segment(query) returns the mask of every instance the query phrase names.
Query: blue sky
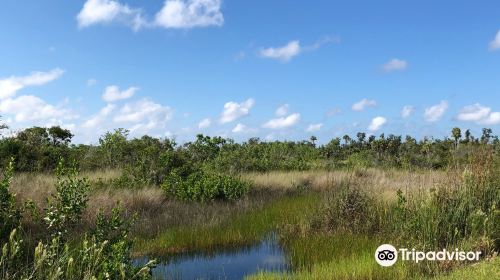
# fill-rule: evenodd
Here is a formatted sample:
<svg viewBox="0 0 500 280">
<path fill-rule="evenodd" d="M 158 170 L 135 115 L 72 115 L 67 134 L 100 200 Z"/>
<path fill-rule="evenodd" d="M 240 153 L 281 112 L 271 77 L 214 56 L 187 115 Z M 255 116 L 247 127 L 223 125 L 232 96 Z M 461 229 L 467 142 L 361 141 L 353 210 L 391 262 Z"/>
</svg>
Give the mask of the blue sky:
<svg viewBox="0 0 500 280">
<path fill-rule="evenodd" d="M 334 137 L 364 131 L 371 134 L 389 133 L 441 137 L 447 136 L 452 127 L 471 128 L 477 135 L 483 127 L 491 127 L 496 133 L 500 124 L 500 3 L 496 1 L 227 1 L 211 0 L 99 0 L 77 1 L 19 1 L 4 2 L 0 14 L 0 115 L 9 124 L 11 133 L 33 125 L 60 125 L 73 130 L 77 142 L 94 143 L 106 131 L 121 127 L 130 129 L 133 136 L 145 134 L 161 137 L 176 137 L 179 141 L 190 140 L 198 133 L 227 136 L 240 141 L 255 136 L 270 140 L 300 140 L 315 134 L 322 143 Z"/>
</svg>

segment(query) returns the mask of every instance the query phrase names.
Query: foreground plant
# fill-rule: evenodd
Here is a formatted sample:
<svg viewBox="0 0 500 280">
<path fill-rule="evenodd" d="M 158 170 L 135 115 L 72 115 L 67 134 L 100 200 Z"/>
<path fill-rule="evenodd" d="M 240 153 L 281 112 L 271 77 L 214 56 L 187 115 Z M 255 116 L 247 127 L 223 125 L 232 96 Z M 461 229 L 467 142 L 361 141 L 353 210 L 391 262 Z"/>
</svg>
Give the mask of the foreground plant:
<svg viewBox="0 0 500 280">
<path fill-rule="evenodd" d="M 93 230 L 84 236 L 80 241 L 69 238 L 70 229 L 81 222 L 81 217 L 87 206 L 89 188 L 88 179 L 78 179 L 75 168 L 65 169 L 61 161 L 58 168 L 58 180 L 55 193 L 49 203 L 44 220 L 48 231 L 51 232 L 49 240 L 40 239 L 34 249 L 23 242 L 22 227 L 18 224 L 18 228 L 11 231 L 8 240 L 1 243 L 2 251 L 0 257 L 0 279 L 49 280 L 63 279 L 67 280 L 94 279 L 150 279 L 155 260 L 150 262 L 144 266 L 138 268 L 133 264 L 131 256 L 132 243 L 128 236 L 131 222 L 123 219 L 120 208 L 114 208 L 109 217 L 99 213 Z M 12 175 L 12 169 L 8 169 L 1 186 L 0 192 L 2 199 L 2 206 L 9 206 L 2 209 L 2 221 L 10 221 L 8 213 L 18 213 L 20 218 L 21 210 L 16 209 L 13 200 L 13 196 L 8 190 L 8 184 Z"/>
</svg>

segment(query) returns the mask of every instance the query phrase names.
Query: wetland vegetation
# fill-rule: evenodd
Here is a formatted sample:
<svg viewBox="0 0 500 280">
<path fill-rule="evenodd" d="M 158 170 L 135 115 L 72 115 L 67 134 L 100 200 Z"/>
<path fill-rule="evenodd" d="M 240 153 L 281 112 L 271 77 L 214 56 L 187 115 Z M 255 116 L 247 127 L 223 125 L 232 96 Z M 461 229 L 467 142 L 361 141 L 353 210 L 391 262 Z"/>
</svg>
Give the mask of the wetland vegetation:
<svg viewBox="0 0 500 280">
<path fill-rule="evenodd" d="M 72 132 L 64 129 L 34 127 L 0 140 L 0 160 L 3 170 L 0 192 L 1 247 L 0 274 L 1 279 L 147 279 L 160 276 L 185 279 L 191 276 L 170 273 L 176 262 L 190 270 L 234 259 L 245 260 L 236 274 L 227 273 L 226 277 L 254 279 L 457 279 L 464 278 L 489 279 L 500 274 L 497 255 L 500 248 L 500 140 L 487 128 L 479 138 L 453 129 L 452 138 L 419 140 L 394 135 L 374 137 L 359 133 L 356 139 L 346 136 L 334 139 L 324 145 L 317 145 L 314 138 L 298 142 L 264 142 L 254 137 L 241 144 L 225 138 L 198 135 L 194 141 L 180 145 L 171 139 L 159 139 L 147 136 L 131 139 L 126 130 L 119 129 L 101 136 L 98 145 L 71 145 Z M 410 263 L 401 261 L 391 268 L 380 267 L 374 260 L 375 248 L 384 243 L 421 250 L 460 249 L 482 252 L 479 264 L 459 261 Z M 254 260 L 269 255 L 280 258 L 280 265 L 267 267 Z M 218 272 L 207 273 L 206 278 L 225 277 Z M 271 239 L 273 246 L 263 245 Z M 274 246 L 276 255 L 268 249 Z"/>
</svg>

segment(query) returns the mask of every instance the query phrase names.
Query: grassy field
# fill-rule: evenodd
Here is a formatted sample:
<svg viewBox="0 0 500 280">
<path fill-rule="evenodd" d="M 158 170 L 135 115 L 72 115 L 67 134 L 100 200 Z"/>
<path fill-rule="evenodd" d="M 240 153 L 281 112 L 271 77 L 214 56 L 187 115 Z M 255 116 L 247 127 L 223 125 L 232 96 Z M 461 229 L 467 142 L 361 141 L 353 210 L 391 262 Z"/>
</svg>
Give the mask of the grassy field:
<svg viewBox="0 0 500 280">
<path fill-rule="evenodd" d="M 165 197 L 162 190 L 156 187 L 138 186 L 131 188 L 114 188 L 106 183 L 120 175 L 120 171 L 112 170 L 79 175 L 90 177 L 92 189 L 88 208 L 85 213 L 81 230 L 94 222 L 97 209 L 108 211 L 119 202 L 129 216 L 138 215 L 131 233 L 135 241 L 133 252 L 134 256 L 166 256 L 184 253 L 203 252 L 212 252 L 223 249 L 254 244 L 272 232 L 277 233 L 290 261 L 293 271 L 287 274 L 263 273 L 252 275 L 248 279 L 345 279 L 423 279 L 431 277 L 438 279 L 487 279 L 489 272 L 498 274 L 497 259 L 463 267 L 456 263 L 422 268 L 411 265 L 398 264 L 390 269 L 380 267 L 373 259 L 374 248 L 388 240 L 383 237 L 395 230 L 388 224 L 393 223 L 408 231 L 423 229 L 423 235 L 396 236 L 390 241 L 400 245 L 402 239 L 419 242 L 421 238 L 449 238 L 435 228 L 431 220 L 437 217 L 444 217 L 438 222 L 462 225 L 455 217 L 447 218 L 448 211 L 455 209 L 440 209 L 442 202 L 434 198 L 444 199 L 453 206 L 469 211 L 469 205 L 476 200 L 461 197 L 464 193 L 473 197 L 467 190 L 484 188 L 476 182 L 484 179 L 458 172 L 385 170 L 377 169 L 357 169 L 355 170 L 251 173 L 241 174 L 243 179 L 252 182 L 252 190 L 241 200 L 230 202 L 183 202 Z M 21 200 L 32 199 L 41 209 L 54 189 L 55 177 L 48 175 L 17 174 L 12 183 L 12 189 Z M 480 247 L 491 240 L 481 240 L 481 234 L 470 238 L 456 239 L 469 248 L 479 248 L 489 253 L 493 252 L 491 248 Z M 412 224 L 401 221 L 399 216 L 403 210 Z M 481 199 L 499 200 L 495 192 Z M 426 243 L 417 243 L 423 246 L 432 246 Z"/>
</svg>

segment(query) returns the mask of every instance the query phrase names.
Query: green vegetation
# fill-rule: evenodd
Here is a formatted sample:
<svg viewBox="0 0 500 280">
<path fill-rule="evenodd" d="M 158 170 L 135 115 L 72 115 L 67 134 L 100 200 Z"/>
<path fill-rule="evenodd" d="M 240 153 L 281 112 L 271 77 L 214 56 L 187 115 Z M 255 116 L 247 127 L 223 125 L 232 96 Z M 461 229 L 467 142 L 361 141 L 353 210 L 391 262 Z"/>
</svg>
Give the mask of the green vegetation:
<svg viewBox="0 0 500 280">
<path fill-rule="evenodd" d="M 423 265 L 399 263 L 389 270 L 381 268 L 373 259 L 373 253 L 380 244 L 388 243 L 400 248 L 415 248 L 425 251 L 459 248 L 466 251 L 481 251 L 483 256 L 495 256 L 500 249 L 499 244 L 500 197 L 499 178 L 492 165 L 491 150 L 478 150 L 474 160 L 463 173 L 461 185 L 454 187 L 444 186 L 421 193 L 404 193 L 400 190 L 396 192 L 397 200 L 388 202 L 377 195 L 372 195 L 361 189 L 347 185 L 342 185 L 328 196 L 321 211 L 305 224 L 292 224 L 281 232 L 283 244 L 288 251 L 291 263 L 297 272 L 285 275 L 262 273 L 256 275 L 250 279 L 280 279 L 286 277 L 293 279 L 316 279 L 320 277 L 331 279 L 416 279 L 439 275 L 462 264 L 452 261 L 446 263 L 434 262 L 427 262 Z"/>
<path fill-rule="evenodd" d="M 217 199 L 224 200 L 235 200 L 241 198 L 249 190 L 250 186 L 248 182 L 244 182 L 231 176 L 217 173 L 202 171 L 198 171 L 188 175 L 187 178 L 183 178 L 175 172 L 172 173 L 163 184 L 164 189 L 168 195 L 175 197 L 181 200 L 208 201 Z"/>
<path fill-rule="evenodd" d="M 262 239 L 282 225 L 299 223 L 306 220 L 314 213 L 317 204 L 320 200 L 317 194 L 304 194 L 285 197 L 261 208 L 236 216 L 232 216 L 217 224 L 192 226 L 188 227 L 185 226 L 169 229 L 152 240 L 146 239 L 137 241 L 137 250 L 138 254 L 160 255 L 164 256 L 172 253 L 201 252 L 212 252 L 218 249 L 229 248 L 239 245 L 250 245 Z"/>
<path fill-rule="evenodd" d="M 74 168 L 66 169 L 61 162 L 58 166 L 56 192 L 48 203 L 43 221 L 46 225 L 45 230 L 48 234 L 41 237 L 26 235 L 20 222 L 23 209 L 15 209 L 15 197 L 9 192 L 9 187 L 12 176 L 12 162 L 4 173 L 1 189 L 2 193 L 2 224 L 2 252 L 0 258 L 0 279 L 146 279 L 150 278 L 150 270 L 154 265 L 154 261 L 143 267 L 138 268 L 133 265 L 130 257 L 132 244 L 128 238 L 129 226 L 121 217 L 119 209 L 115 208 L 108 220 L 104 215 L 99 215 L 91 235 L 86 235 L 80 240 L 76 239 L 71 242 L 69 234 L 74 225 L 78 224 L 86 207 L 89 188 L 86 179 L 78 179 Z M 23 236 L 30 241 L 35 242 L 36 246 L 30 246 L 30 242 L 24 243 Z M 12 228 L 9 235 L 5 236 L 8 228 Z M 34 223 L 43 223 L 35 220 Z"/>
<path fill-rule="evenodd" d="M 434 277 L 455 278 L 481 272 L 498 262 L 494 256 L 500 251 L 500 140 L 485 128 L 481 137 L 475 138 L 467 131 L 464 138 L 459 128 L 452 129 L 451 138 L 418 140 L 394 135 L 376 137 L 358 133 L 355 141 L 348 136 L 334 139 L 324 145 L 317 145 L 315 136 L 305 142 L 263 142 L 255 137 L 241 144 L 225 138 L 198 135 L 195 141 L 180 145 L 170 139 L 159 139 L 147 136 L 130 140 L 126 130 L 119 129 L 101 136 L 98 145 L 71 145 L 72 132 L 57 127 L 45 128 L 34 127 L 0 140 L 0 162 L 4 164 L 4 176 L 0 184 L 0 239 L 3 250 L 0 262 L 0 278 L 5 279 L 148 279 L 153 262 L 141 268 L 133 266 L 132 256 L 145 255 L 163 257 L 189 253 L 212 253 L 218 250 L 251 245 L 272 234 L 276 235 L 287 254 L 292 270 L 286 274 L 264 272 L 248 277 L 252 279 L 416 279 Z M 374 248 L 383 243 L 428 250 L 451 248 L 479 251 L 493 261 L 471 266 L 459 262 L 399 263 L 388 270 L 379 266 L 373 259 Z M 48 174 L 56 169 L 55 177 Z M 68 168 L 64 163 L 74 163 Z"/>
</svg>

